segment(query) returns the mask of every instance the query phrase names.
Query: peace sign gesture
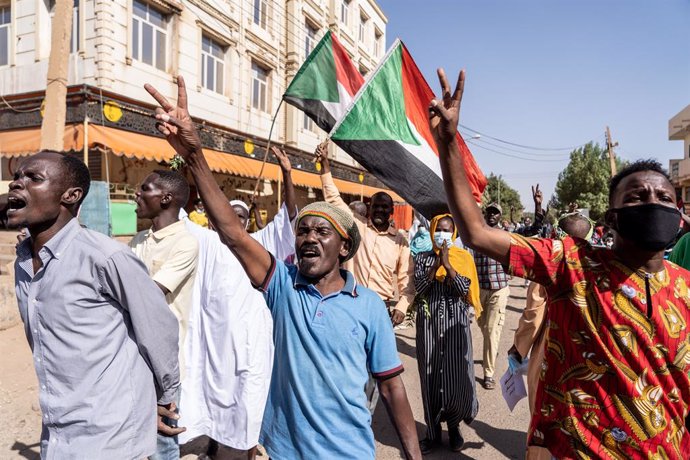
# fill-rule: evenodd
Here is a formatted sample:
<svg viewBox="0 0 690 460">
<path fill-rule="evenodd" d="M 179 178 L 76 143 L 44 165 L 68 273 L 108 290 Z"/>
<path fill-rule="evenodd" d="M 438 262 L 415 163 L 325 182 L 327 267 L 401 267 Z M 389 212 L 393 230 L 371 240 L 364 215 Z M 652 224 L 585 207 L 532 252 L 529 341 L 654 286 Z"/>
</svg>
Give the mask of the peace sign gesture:
<svg viewBox="0 0 690 460">
<path fill-rule="evenodd" d="M 156 126 L 159 131 L 166 136 L 166 138 L 170 144 L 180 156 L 187 159 L 190 154 L 195 151 L 201 152 L 202 146 L 197 130 L 188 112 L 187 105 L 187 96 L 186 87 L 182 76 L 177 76 L 177 83 L 178 87 L 177 106 L 172 104 L 158 91 L 150 84 L 143 85 L 147 91 L 161 106 L 155 110 L 155 117 L 159 121 Z"/>
<path fill-rule="evenodd" d="M 451 95 L 451 89 L 443 69 L 439 68 L 437 71 L 442 90 L 442 100 L 433 99 L 430 103 L 429 110 L 429 121 L 431 130 L 437 143 L 443 143 L 447 144 L 453 141 L 457 133 L 457 126 L 459 121 L 460 107 L 464 90 L 465 76 L 465 72 L 463 69 L 459 74 L 455 90 Z"/>
<path fill-rule="evenodd" d="M 539 184 L 536 184 L 536 188 L 535 186 L 530 187 L 532 188 L 533 201 L 534 200 L 536 210 L 537 209 L 541 209 L 541 206 L 543 202 L 543 196 L 542 192 L 539 188 Z"/>
</svg>

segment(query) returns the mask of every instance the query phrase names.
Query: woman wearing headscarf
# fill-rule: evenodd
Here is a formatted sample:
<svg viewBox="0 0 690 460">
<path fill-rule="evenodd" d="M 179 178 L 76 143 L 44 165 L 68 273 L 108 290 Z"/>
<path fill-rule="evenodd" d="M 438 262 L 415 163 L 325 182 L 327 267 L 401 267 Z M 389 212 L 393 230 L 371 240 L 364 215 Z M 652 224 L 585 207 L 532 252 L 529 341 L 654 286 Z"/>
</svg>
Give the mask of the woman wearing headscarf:
<svg viewBox="0 0 690 460">
<path fill-rule="evenodd" d="M 448 428 L 450 449 L 455 452 L 460 451 L 464 441 L 459 428 L 459 422 L 470 423 L 478 412 L 473 364 L 473 355 L 469 316 L 469 308 L 475 307 L 476 317 L 480 316 L 479 288 L 474 260 L 470 253 L 453 245 L 458 233 L 450 214 L 442 214 L 431 220 L 429 232 L 432 237 L 432 250 L 419 253 L 416 258 L 414 278 L 417 295 L 416 346 L 425 420 L 427 427 L 427 437 L 419 443 L 423 453 L 429 453 L 441 444 L 441 422 L 446 421 Z"/>
</svg>

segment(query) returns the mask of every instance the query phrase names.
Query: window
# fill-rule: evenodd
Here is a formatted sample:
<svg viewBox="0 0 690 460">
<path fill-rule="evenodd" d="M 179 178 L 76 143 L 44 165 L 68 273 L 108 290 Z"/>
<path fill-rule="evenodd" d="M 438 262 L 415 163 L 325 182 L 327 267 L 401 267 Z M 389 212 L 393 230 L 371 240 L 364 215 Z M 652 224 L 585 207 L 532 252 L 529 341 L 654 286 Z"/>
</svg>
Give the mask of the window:
<svg viewBox="0 0 690 460">
<path fill-rule="evenodd" d="M 254 15 L 253 17 L 254 23 L 258 25 L 262 28 L 266 29 L 267 25 L 268 9 L 268 5 L 267 0 L 254 0 Z"/>
<path fill-rule="evenodd" d="M 316 28 L 312 26 L 310 22 L 306 20 L 305 27 L 305 58 L 310 54 L 314 47 L 316 43 L 316 37 L 318 32 Z"/>
<path fill-rule="evenodd" d="M 148 4 L 137 0 L 133 0 L 132 48 L 133 58 L 162 70 L 166 69 L 167 19 L 165 14 L 153 8 Z"/>
<path fill-rule="evenodd" d="M 11 14 L 11 7 L 8 5 L 0 8 L 0 66 L 4 66 L 9 64 L 10 44 L 10 36 Z"/>
<path fill-rule="evenodd" d="M 269 70 L 252 61 L 252 92 L 251 103 L 253 108 L 266 112 L 268 111 L 267 101 L 267 97 L 269 78 Z"/>
<path fill-rule="evenodd" d="M 342 4 L 341 5 L 341 21 L 345 26 L 349 26 L 349 9 L 351 1 L 352 0 L 343 0 Z"/>
<path fill-rule="evenodd" d="M 366 42 L 366 34 L 368 18 L 363 15 L 360 15 L 359 39 L 359 40 L 361 44 L 365 44 Z"/>
<path fill-rule="evenodd" d="M 381 55 L 382 45 L 382 34 L 377 30 L 376 32 L 375 30 L 374 49 L 374 57 L 378 57 Z"/>
<path fill-rule="evenodd" d="M 307 131 L 313 131 L 314 129 L 314 123 L 312 119 L 305 114 L 303 114 L 303 129 Z"/>
<path fill-rule="evenodd" d="M 204 35 L 202 37 L 202 51 L 201 55 L 202 61 L 202 85 L 209 90 L 222 94 L 223 92 L 223 83 L 225 52 L 224 48 L 221 44 Z"/>
<path fill-rule="evenodd" d="M 80 30 L 79 23 L 79 6 L 80 0 L 74 0 L 73 6 L 72 23 L 72 28 L 70 46 L 70 53 L 74 53 L 78 51 L 79 47 L 79 40 L 80 38 L 79 34 Z"/>
</svg>

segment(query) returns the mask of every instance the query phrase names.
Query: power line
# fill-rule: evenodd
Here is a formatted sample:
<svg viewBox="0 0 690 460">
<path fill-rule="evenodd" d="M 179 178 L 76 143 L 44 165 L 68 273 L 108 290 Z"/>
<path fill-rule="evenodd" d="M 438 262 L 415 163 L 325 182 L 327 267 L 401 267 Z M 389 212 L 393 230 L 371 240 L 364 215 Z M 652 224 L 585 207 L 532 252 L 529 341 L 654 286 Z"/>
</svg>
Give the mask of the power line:
<svg viewBox="0 0 690 460">
<path fill-rule="evenodd" d="M 500 155 L 514 158 L 519 159 L 524 161 L 543 162 L 563 162 L 567 159 L 563 159 L 531 158 L 520 157 L 520 156 L 502 152 L 500 151 L 489 148 L 480 144 L 475 143 L 472 139 L 467 139 L 466 142 L 483 149 Z"/>
<path fill-rule="evenodd" d="M 498 144 L 479 138 L 475 138 L 474 141 L 485 143 L 491 146 L 502 149 L 508 151 L 515 152 L 523 155 L 527 155 L 539 157 L 543 158 L 547 156 L 556 156 L 560 157 L 564 159 L 569 157 L 571 153 L 539 153 L 529 152 L 522 150 L 515 149 Z M 471 136 L 471 133 L 463 133 L 468 136 Z"/>
<path fill-rule="evenodd" d="M 548 151 L 571 151 L 581 147 L 588 143 L 584 143 L 576 146 L 570 147 L 566 147 L 552 148 L 531 146 L 512 142 L 488 135 L 484 133 L 464 125 L 460 124 L 461 127 L 472 132 L 499 142 L 514 146 L 519 147 L 535 150 Z"/>
</svg>

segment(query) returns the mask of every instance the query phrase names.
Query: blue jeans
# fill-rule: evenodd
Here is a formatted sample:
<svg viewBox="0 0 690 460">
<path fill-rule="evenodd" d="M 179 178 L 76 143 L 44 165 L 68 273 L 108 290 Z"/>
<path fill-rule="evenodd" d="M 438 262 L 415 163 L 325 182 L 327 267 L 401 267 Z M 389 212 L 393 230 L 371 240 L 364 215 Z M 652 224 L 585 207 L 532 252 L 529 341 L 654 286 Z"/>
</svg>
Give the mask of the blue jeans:
<svg viewBox="0 0 690 460">
<path fill-rule="evenodd" d="M 151 460 L 180 460 L 180 453 L 178 441 L 178 436 L 165 436 L 158 433 L 157 436 L 157 441 L 156 452 L 148 458 Z M 168 425 L 177 426 L 175 421 L 163 416 L 162 420 L 164 424 Z M 176 400 L 176 404 L 179 404 L 179 392 Z M 179 407 L 177 407 L 175 412 L 179 413 Z"/>
</svg>

